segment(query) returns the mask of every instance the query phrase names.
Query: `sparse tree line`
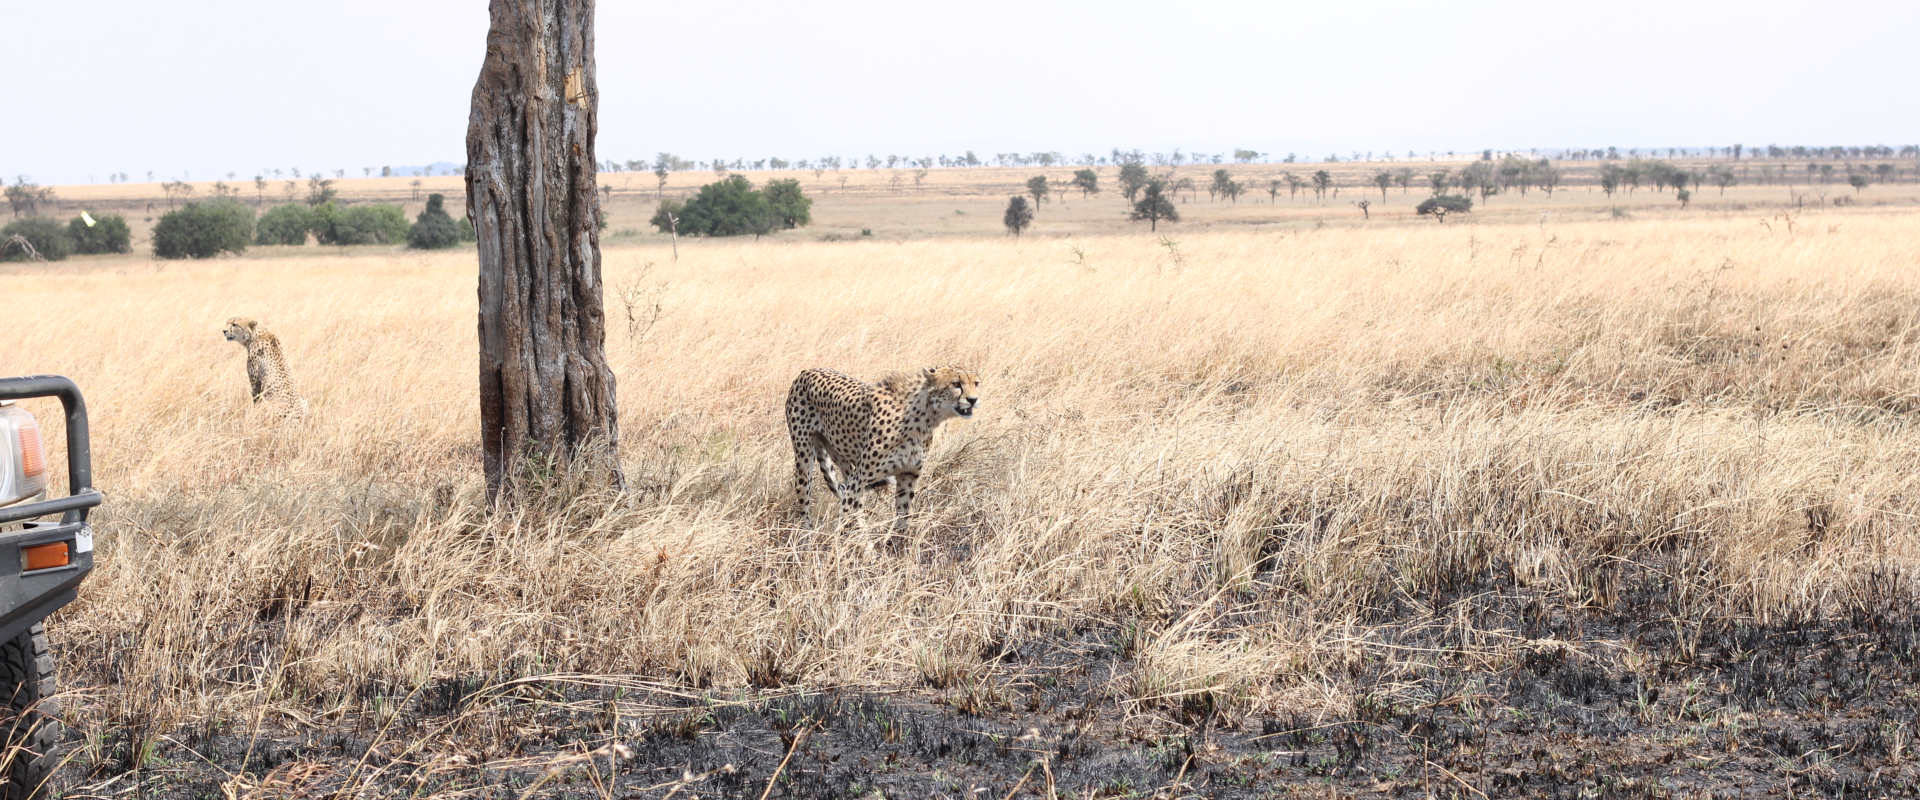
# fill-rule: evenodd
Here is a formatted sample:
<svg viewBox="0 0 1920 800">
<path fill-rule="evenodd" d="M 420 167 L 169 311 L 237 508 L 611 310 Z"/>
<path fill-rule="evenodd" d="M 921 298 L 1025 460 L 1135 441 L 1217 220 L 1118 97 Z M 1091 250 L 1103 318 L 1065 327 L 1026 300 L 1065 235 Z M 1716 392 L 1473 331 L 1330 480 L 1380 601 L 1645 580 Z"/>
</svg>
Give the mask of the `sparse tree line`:
<svg viewBox="0 0 1920 800">
<path fill-rule="evenodd" d="M 436 175 L 455 176 L 464 175 L 464 167 L 437 167 L 433 165 L 418 167 L 396 167 L 387 165 L 378 167 L 368 166 L 362 167 L 363 177 L 372 177 L 375 170 L 379 171 L 380 177 L 409 176 L 431 177 Z M 335 179 L 344 179 L 349 171 L 343 167 L 331 170 L 311 169 L 304 171 L 299 167 L 285 168 L 263 168 L 253 176 L 253 182 L 264 187 L 270 175 L 274 181 L 290 178 L 296 181 L 308 175 L 323 177 L 330 172 Z M 123 171 L 108 173 L 108 183 L 130 183 L 133 176 Z M 238 180 L 239 173 L 230 171 L 225 173 L 224 180 L 229 183 Z M 155 172 L 150 170 L 145 173 L 145 182 L 156 182 Z M 183 171 L 181 178 L 175 181 L 191 179 L 190 171 Z"/>
<path fill-rule="evenodd" d="M 1266 153 L 1246 148 L 1211 153 L 1176 149 L 1165 152 L 1113 149 L 1106 154 L 1049 151 L 997 153 L 985 156 L 969 150 L 957 155 L 834 155 L 793 159 L 779 157 L 690 159 L 662 152 L 652 160 L 607 160 L 598 165 L 602 172 L 767 171 L 839 172 L 844 169 L 875 169 L 1001 167 L 1118 166 L 1133 160 L 1159 167 L 1208 164 L 1291 163 L 1313 160 L 1298 153 Z M 1859 161 L 1920 159 L 1920 145 L 1786 146 L 1774 144 L 1750 147 L 1738 143 L 1730 146 L 1644 148 L 1595 147 L 1525 152 L 1525 157 L 1577 161 L 1613 161 L 1664 157 L 1668 159 L 1723 158 L 1730 160 L 1796 160 Z M 1330 163 L 1422 160 L 1417 151 L 1354 151 L 1347 154 L 1329 153 L 1319 160 Z M 462 175 L 463 167 L 397 167 L 386 165 L 360 167 L 363 177 Z M 252 178 L 256 184 L 315 175 L 346 178 L 348 168 L 326 169 L 262 168 Z M 1427 161 L 1454 160 L 1472 155 L 1471 151 L 1429 150 L 1424 155 Z M 108 173 L 109 183 L 129 183 L 135 176 L 122 170 Z M 239 173 L 227 172 L 224 181 L 237 182 Z M 155 171 L 146 171 L 145 181 L 155 182 Z M 1481 151 L 1491 161 L 1494 150 Z M 1498 155 L 1523 155 L 1517 151 Z"/>
<path fill-rule="evenodd" d="M 848 169 L 915 169 L 915 186 L 934 168 L 1027 167 L 1117 167 L 1133 162 L 1156 167 L 1265 163 L 1293 163 L 1315 160 L 1298 153 L 1267 153 L 1244 147 L 1218 152 L 1188 151 L 1178 148 L 1163 153 L 1113 148 L 1106 154 L 1046 151 L 981 154 L 968 150 L 956 155 L 831 155 L 792 159 L 778 157 L 689 159 L 664 151 L 651 160 L 603 160 L 598 170 L 609 173 L 653 172 L 661 191 L 672 172 L 712 171 L 719 175 L 740 171 L 796 171 L 813 173 L 815 177 Z M 1863 161 L 1920 160 L 1920 145 L 1786 146 L 1774 144 L 1750 147 L 1735 144 L 1726 146 L 1647 148 L 1604 147 L 1517 151 L 1482 150 L 1477 154 L 1483 161 L 1508 158 L 1549 159 L 1580 162 L 1720 158 L 1748 165 L 1762 161 Z M 346 178 L 348 168 L 324 169 L 263 168 L 252 177 L 258 205 L 270 181 L 293 183 L 310 176 Z M 1347 154 L 1329 153 L 1317 160 L 1329 163 L 1405 162 L 1423 159 L 1417 151 L 1352 151 Z M 462 167 L 385 167 L 361 166 L 363 177 L 455 175 L 465 174 Z M 1785 183 L 1794 179 L 1790 169 L 1762 169 L 1741 174 L 1743 183 Z M 1862 172 L 1878 173 L 1883 165 L 1820 169 L 1809 163 L 1808 175 L 1843 177 Z M 1457 160 L 1477 155 L 1471 151 L 1430 150 L 1423 155 L 1426 161 Z M 129 183 L 134 176 L 121 170 L 107 174 L 110 183 Z M 1880 184 L 1897 179 L 1894 169 L 1870 176 Z M 243 186 L 236 172 L 227 172 L 223 182 Z M 187 174 L 166 183 L 186 187 Z M 148 170 L 144 179 L 155 182 L 155 172 Z"/>
<path fill-rule="evenodd" d="M 1135 162 L 1155 167 L 1264 163 L 1293 163 L 1315 160 L 1297 153 L 1275 154 L 1240 147 L 1224 152 L 1190 152 L 1178 148 L 1164 152 L 1112 149 L 1106 154 L 1048 151 L 1001 153 L 984 156 L 971 150 L 955 155 L 924 155 L 876 154 L 788 159 L 779 157 L 693 160 L 662 152 L 653 160 L 607 160 L 600 165 L 602 172 L 617 172 L 744 171 L 802 171 L 820 176 L 825 172 L 858 169 L 1057 167 L 1070 166 L 1115 167 Z M 1812 147 L 1770 145 L 1752 148 L 1737 144 L 1724 147 L 1621 148 L 1617 147 L 1514 151 L 1481 150 L 1477 155 L 1483 160 L 1517 158 L 1574 161 L 1613 161 L 1665 157 L 1669 159 L 1725 158 L 1733 161 L 1765 159 L 1870 160 L 1920 159 L 1920 145 L 1890 146 L 1885 145 Z M 1328 163 L 1422 160 L 1421 154 L 1409 149 L 1403 156 L 1387 151 L 1353 151 L 1345 156 L 1331 152 L 1317 160 Z M 1437 161 L 1474 157 L 1473 151 L 1426 151 L 1424 160 Z"/>
<path fill-rule="evenodd" d="M 190 201 L 161 215 L 152 232 L 153 253 L 160 258 L 207 258 L 224 252 L 241 253 L 250 245 L 304 245 L 311 240 L 323 245 L 400 244 L 422 249 L 447 248 L 475 240 L 469 220 L 456 221 L 445 212 L 443 195 L 431 195 L 423 212 L 410 224 L 400 206 L 387 204 L 341 205 L 331 179 L 312 175 L 305 203 L 279 205 L 259 215 L 239 199 L 237 191 L 217 183 L 213 196 L 203 201 Z M 57 261 L 73 253 L 131 253 L 131 234 L 124 217 L 114 214 L 92 215 L 83 211 L 65 225 L 36 215 L 15 220 L 0 231 L 0 241 L 16 243 L 10 247 L 0 247 L 0 260 L 40 259 Z M 29 214 L 52 204 L 52 192 L 21 179 L 8 189 L 9 197 L 30 198 Z M 192 196 L 192 186 L 172 181 L 169 200 Z M 19 247 L 16 236 L 31 246 Z"/>
</svg>

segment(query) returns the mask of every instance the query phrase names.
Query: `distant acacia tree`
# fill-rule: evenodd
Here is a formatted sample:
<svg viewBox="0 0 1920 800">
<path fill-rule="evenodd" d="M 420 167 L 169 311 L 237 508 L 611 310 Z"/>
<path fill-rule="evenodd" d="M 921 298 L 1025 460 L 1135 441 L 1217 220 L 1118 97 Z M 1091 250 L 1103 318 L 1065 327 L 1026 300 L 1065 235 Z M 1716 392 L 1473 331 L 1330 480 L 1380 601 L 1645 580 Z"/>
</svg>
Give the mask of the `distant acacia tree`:
<svg viewBox="0 0 1920 800">
<path fill-rule="evenodd" d="M 1599 183 L 1606 195 L 1610 198 L 1617 192 L 1621 185 L 1623 172 L 1620 167 L 1612 163 L 1603 163 L 1599 171 Z"/>
<path fill-rule="evenodd" d="M 657 180 L 656 194 L 658 199 L 663 197 L 664 189 L 672 167 L 677 159 L 669 153 L 662 152 L 658 154 L 654 163 L 653 173 Z"/>
<path fill-rule="evenodd" d="M 1229 195 L 1229 187 L 1234 183 L 1227 169 L 1218 169 L 1213 172 L 1209 188 L 1210 200 Z"/>
<path fill-rule="evenodd" d="M 1527 176 L 1550 198 L 1562 179 L 1562 171 L 1548 160 L 1543 157 L 1533 164 L 1528 171 Z"/>
<path fill-rule="evenodd" d="M 1098 184 L 1098 176 L 1095 170 L 1090 168 L 1077 170 L 1074 174 L 1071 185 L 1083 191 L 1083 198 L 1089 195 L 1100 191 Z"/>
<path fill-rule="evenodd" d="M 1848 175 L 1847 182 L 1854 188 L 1856 195 L 1869 185 L 1870 181 L 1864 172 L 1853 172 Z"/>
<path fill-rule="evenodd" d="M 327 179 L 316 173 L 309 178 L 309 194 L 306 202 L 311 206 L 320 206 L 334 200 L 338 193 L 333 187 L 333 179 Z"/>
<path fill-rule="evenodd" d="M 1443 169 L 1429 173 L 1427 177 L 1430 187 L 1433 196 L 1439 196 L 1445 192 L 1451 180 L 1450 175 L 1448 170 Z"/>
<path fill-rule="evenodd" d="M 1299 192 L 1305 183 L 1300 177 L 1291 172 L 1286 172 L 1282 175 L 1288 186 L 1290 194 L 1290 200 L 1296 199 Z"/>
<path fill-rule="evenodd" d="M 1172 199 L 1178 200 L 1181 192 L 1185 192 L 1189 203 L 1192 199 L 1197 188 L 1195 181 L 1189 177 L 1181 177 L 1166 184 L 1166 191 Z M 1163 181 L 1168 180 L 1164 176 Z"/>
<path fill-rule="evenodd" d="M 1324 195 L 1332 187 L 1332 177 L 1328 170 L 1322 169 L 1314 172 L 1312 178 L 1316 199 L 1324 199 Z"/>
<path fill-rule="evenodd" d="M 1026 186 L 1029 194 L 1033 195 L 1035 208 L 1047 198 L 1049 191 L 1048 182 L 1046 176 L 1035 176 L 1027 179 Z"/>
<path fill-rule="evenodd" d="M 1246 163 L 1251 162 L 1261 157 L 1262 153 L 1253 150 L 1241 148 L 1236 148 L 1233 152 L 1233 158 L 1238 163 Z"/>
<path fill-rule="evenodd" d="M 1720 194 L 1724 195 L 1726 189 L 1738 181 L 1731 167 L 1717 166 L 1710 171 L 1711 178 L 1719 188 Z"/>
<path fill-rule="evenodd" d="M 1456 179 L 1456 183 L 1464 193 L 1469 194 L 1478 190 L 1482 202 L 1499 191 L 1495 165 L 1489 160 L 1484 159 L 1472 163 L 1462 169 Z"/>
<path fill-rule="evenodd" d="M 1118 178 L 1123 193 L 1130 203 L 1134 202 L 1140 191 L 1150 180 L 1144 164 L 1137 160 L 1129 160 L 1121 165 Z"/>
<path fill-rule="evenodd" d="M 52 205 L 55 199 L 53 190 L 27 181 L 26 176 L 18 176 L 14 184 L 6 187 L 5 194 L 14 217 L 26 216 L 31 217 L 37 214 L 40 204 Z"/>
<path fill-rule="evenodd" d="M 1032 224 L 1034 215 L 1033 210 L 1024 196 L 1011 196 L 1003 217 L 1003 223 L 1010 232 L 1017 237 L 1028 227 Z"/>
<path fill-rule="evenodd" d="M 1157 231 L 1157 222 L 1163 219 L 1170 221 L 1179 221 L 1178 213 L 1172 202 L 1165 196 L 1165 182 L 1160 179 L 1152 179 L 1142 187 L 1141 198 L 1133 206 L 1130 217 L 1133 221 L 1146 220 L 1150 222 L 1150 230 Z"/>
<path fill-rule="evenodd" d="M 1403 195 L 1406 194 L 1415 175 L 1414 170 L 1410 168 L 1401 168 L 1394 174 L 1394 180 L 1403 191 Z M 1409 157 L 1413 156 L 1410 152 Z"/>
<path fill-rule="evenodd" d="M 1268 189 L 1270 197 L 1270 204 L 1277 203 L 1277 194 L 1283 182 L 1278 179 L 1272 179 L 1269 183 Z"/>
<path fill-rule="evenodd" d="M 1382 169 L 1373 176 L 1373 181 L 1380 191 L 1382 196 L 1382 202 L 1385 202 L 1387 190 L 1393 183 L 1394 177 L 1392 173 Z"/>
</svg>

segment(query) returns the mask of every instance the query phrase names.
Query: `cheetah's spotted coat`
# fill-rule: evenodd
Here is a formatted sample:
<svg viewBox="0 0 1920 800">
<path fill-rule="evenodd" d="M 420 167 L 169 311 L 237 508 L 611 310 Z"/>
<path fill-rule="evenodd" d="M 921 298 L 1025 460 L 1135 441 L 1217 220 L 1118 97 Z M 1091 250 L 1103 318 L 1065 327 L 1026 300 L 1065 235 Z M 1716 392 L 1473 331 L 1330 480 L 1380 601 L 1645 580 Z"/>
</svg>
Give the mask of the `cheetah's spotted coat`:
<svg viewBox="0 0 1920 800">
<path fill-rule="evenodd" d="M 294 388 L 278 338 L 271 332 L 259 327 L 254 319 L 236 317 L 230 319 L 224 331 L 225 338 L 239 343 L 246 349 L 246 367 L 249 379 L 251 398 L 255 404 L 266 403 L 283 416 L 295 418 L 305 415 L 307 403 Z"/>
<path fill-rule="evenodd" d="M 913 493 L 936 427 L 947 419 L 971 416 L 977 402 L 977 376 L 959 367 L 928 367 L 917 374 L 895 373 L 877 383 L 866 383 L 831 369 L 809 369 L 801 372 L 792 385 L 786 405 L 786 415 L 795 455 L 795 479 L 799 513 L 810 526 L 816 522 L 810 504 L 816 470 L 839 499 L 844 514 L 860 509 L 859 492 L 892 483 L 895 488 L 895 529 L 905 531 Z"/>
</svg>

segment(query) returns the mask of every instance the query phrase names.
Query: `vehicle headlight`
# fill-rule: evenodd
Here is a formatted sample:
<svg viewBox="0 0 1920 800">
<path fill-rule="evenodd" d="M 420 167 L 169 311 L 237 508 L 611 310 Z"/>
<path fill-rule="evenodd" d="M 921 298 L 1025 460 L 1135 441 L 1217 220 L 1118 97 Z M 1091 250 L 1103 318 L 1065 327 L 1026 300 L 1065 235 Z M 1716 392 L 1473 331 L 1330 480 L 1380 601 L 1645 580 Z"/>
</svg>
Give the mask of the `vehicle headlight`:
<svg viewBox="0 0 1920 800">
<path fill-rule="evenodd" d="M 45 455 L 38 424 L 30 412 L 13 405 L 0 404 L 0 507 L 38 496 L 46 490 L 48 482 Z"/>
</svg>

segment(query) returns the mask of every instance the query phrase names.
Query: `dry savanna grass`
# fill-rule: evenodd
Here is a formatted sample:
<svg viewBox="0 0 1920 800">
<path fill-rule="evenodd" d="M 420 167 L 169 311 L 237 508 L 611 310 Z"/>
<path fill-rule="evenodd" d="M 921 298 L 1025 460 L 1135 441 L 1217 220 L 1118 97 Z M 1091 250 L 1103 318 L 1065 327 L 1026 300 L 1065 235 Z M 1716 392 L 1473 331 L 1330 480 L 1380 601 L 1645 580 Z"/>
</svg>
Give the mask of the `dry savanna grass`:
<svg viewBox="0 0 1920 800">
<path fill-rule="evenodd" d="M 741 701 L 827 687 L 921 696 L 974 714 L 1013 710 L 1023 692 L 1071 682 L 1114 730 L 1161 731 L 1195 723 L 1257 732 L 1265 719 L 1337 724 L 1382 708 L 1454 707 L 1445 674 L 1498 674 L 1543 654 L 1621 669 L 1688 658 L 1718 625 L 1793 625 L 1895 608 L 1915 596 L 1920 504 L 1920 213 L 1880 208 L 1802 213 L 1791 229 L 1725 213 L 1581 221 L 1141 231 L 1054 238 L 946 238 L 900 241 L 720 241 L 616 243 L 605 252 L 609 358 L 617 373 L 627 494 L 587 491 L 556 475 L 529 511 L 490 512 L 478 478 L 473 254 L 290 250 L 203 262 L 153 263 L 142 256 L 5 269 L 9 300 L 46 323 L 15 328 L 0 373 L 65 372 L 85 389 L 93 412 L 101 559 L 79 600 L 54 620 L 83 784 L 133 765 L 173 781 L 220 737 L 289 741 L 349 730 L 372 747 L 340 759 L 333 785 L 430 794 L 461 770 L 546 764 L 495 727 L 525 706 L 610 713 L 614 722 L 561 735 L 588 757 L 625 740 L 620 720 L 662 719 L 689 697 Z M 886 502 L 839 533 L 796 530 L 781 401 L 795 371 L 820 364 L 863 375 L 950 361 L 981 373 L 981 413 L 940 430 L 905 552 L 882 547 Z M 249 415 L 241 352 L 219 334 L 232 315 L 255 316 L 282 338 L 311 417 L 278 430 Z M 1619 629 L 1576 622 L 1628 616 L 1675 631 L 1658 653 Z M 275 775 L 256 762 L 224 767 L 226 786 L 257 790 Z M 1683 702 L 1672 689 L 1645 714 Z"/>
</svg>

